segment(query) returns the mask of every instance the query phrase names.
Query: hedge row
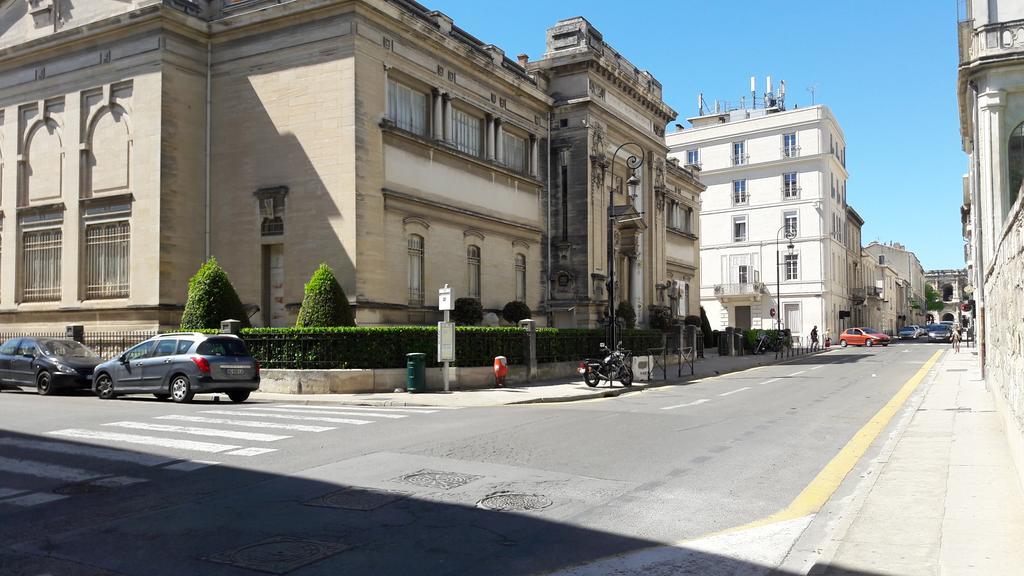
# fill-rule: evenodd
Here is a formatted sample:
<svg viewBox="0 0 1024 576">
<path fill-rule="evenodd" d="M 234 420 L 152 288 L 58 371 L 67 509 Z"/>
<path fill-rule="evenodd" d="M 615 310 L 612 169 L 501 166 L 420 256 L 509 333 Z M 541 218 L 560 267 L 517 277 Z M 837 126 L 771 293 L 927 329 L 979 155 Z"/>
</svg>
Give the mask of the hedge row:
<svg viewBox="0 0 1024 576">
<path fill-rule="evenodd" d="M 360 368 L 365 369 L 405 367 L 407 353 L 424 352 L 428 366 L 436 366 L 437 329 L 429 326 L 398 326 L 392 327 L 274 328 L 243 329 L 241 336 L 246 342 L 252 354 L 265 368 L 302 369 Z M 456 327 L 456 366 L 490 366 L 495 356 L 504 355 L 511 365 L 524 364 L 526 360 L 527 334 L 521 329 L 510 327 Z M 599 344 L 605 341 L 604 330 L 570 329 L 538 329 L 537 334 L 537 354 L 539 362 L 571 361 L 600 354 Z M 626 330 L 622 335 L 623 346 L 638 355 L 661 346 L 662 333 L 654 330 Z"/>
</svg>

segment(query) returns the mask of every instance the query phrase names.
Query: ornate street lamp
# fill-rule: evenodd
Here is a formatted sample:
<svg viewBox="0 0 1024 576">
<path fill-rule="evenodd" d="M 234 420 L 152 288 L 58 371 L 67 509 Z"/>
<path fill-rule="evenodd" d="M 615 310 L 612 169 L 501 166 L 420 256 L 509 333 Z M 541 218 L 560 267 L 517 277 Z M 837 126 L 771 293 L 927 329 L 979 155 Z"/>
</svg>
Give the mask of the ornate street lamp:
<svg viewBox="0 0 1024 576">
<path fill-rule="evenodd" d="M 614 205 L 614 188 L 612 188 L 609 195 L 607 222 L 607 255 L 608 279 L 606 284 L 608 295 L 608 346 L 614 349 L 618 344 L 615 336 L 616 319 L 614 260 L 614 226 L 615 222 Z M 611 182 L 614 187 L 615 160 L 619 152 L 626 146 L 632 146 L 641 151 L 639 156 L 631 154 L 626 158 L 626 167 L 631 172 L 626 182 L 629 198 L 635 198 L 636 188 L 640 182 L 635 173 L 644 163 L 644 150 L 639 144 L 632 142 L 624 142 L 614 152 L 611 159 Z"/>
<path fill-rule="evenodd" d="M 794 255 L 794 245 L 792 241 L 796 236 L 796 230 L 785 224 L 777 231 L 776 248 L 776 267 L 777 289 L 776 296 L 778 309 L 777 309 L 775 318 L 776 324 L 776 330 L 781 330 L 781 324 L 782 307 L 781 296 L 781 280 L 780 257 L 779 243 L 780 239 L 780 235 L 785 229 L 785 237 L 789 242 L 787 248 L 787 255 Z"/>
</svg>

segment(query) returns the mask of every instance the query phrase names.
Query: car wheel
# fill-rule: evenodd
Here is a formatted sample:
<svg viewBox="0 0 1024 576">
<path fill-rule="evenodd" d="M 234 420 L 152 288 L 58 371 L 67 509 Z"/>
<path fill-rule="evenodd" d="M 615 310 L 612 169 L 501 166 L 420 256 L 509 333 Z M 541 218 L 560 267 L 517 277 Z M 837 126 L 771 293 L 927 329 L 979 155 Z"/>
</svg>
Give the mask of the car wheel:
<svg viewBox="0 0 1024 576">
<path fill-rule="evenodd" d="M 865 346 L 870 347 L 874 346 L 873 345 L 873 340 L 869 338 L 870 339 L 866 339 L 865 344 Z"/>
<path fill-rule="evenodd" d="M 48 371 L 43 370 L 37 375 L 36 389 L 38 394 L 44 396 L 53 394 L 52 378 Z"/>
<path fill-rule="evenodd" d="M 847 341 L 845 339 L 841 339 L 840 342 L 840 346 L 843 348 L 847 347 L 848 345 Z"/>
<path fill-rule="evenodd" d="M 190 403 L 194 396 L 194 392 L 191 391 L 191 387 L 189 379 L 183 375 L 178 375 L 172 378 L 170 386 L 171 390 L 171 398 L 178 403 Z"/>
<path fill-rule="evenodd" d="M 158 400 L 163 401 L 168 400 L 171 396 L 170 394 L 164 393 L 154 393 L 153 396 Z"/>
<path fill-rule="evenodd" d="M 97 379 L 96 383 L 95 392 L 100 399 L 111 399 L 115 397 L 114 387 L 113 382 L 109 375 L 103 374 Z"/>
<path fill-rule="evenodd" d="M 231 401 L 235 403 L 241 403 L 247 400 L 250 395 L 250 391 L 247 390 L 243 391 L 238 391 L 228 392 L 227 394 Z"/>
</svg>

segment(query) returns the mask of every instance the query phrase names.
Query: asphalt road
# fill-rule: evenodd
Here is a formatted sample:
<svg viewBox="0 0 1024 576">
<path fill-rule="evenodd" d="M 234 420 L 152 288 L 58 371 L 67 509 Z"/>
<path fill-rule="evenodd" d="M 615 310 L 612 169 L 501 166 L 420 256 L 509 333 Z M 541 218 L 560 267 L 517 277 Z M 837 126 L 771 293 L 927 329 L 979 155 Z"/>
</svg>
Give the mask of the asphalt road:
<svg viewBox="0 0 1024 576">
<path fill-rule="evenodd" d="M 199 401 L 187 406 L 140 397 L 105 402 L 84 394 L 52 397 L 6 391 L 0 394 L 0 543 L 0 575 L 83 575 L 406 574 L 532 574 L 560 570 L 608 556 L 704 535 L 755 521 L 786 507 L 941 345 L 914 343 L 874 349 L 848 348 L 734 374 L 612 398 L 575 403 L 456 409 L 377 408 Z M 725 567 L 730 559 L 709 555 L 706 562 Z"/>
</svg>

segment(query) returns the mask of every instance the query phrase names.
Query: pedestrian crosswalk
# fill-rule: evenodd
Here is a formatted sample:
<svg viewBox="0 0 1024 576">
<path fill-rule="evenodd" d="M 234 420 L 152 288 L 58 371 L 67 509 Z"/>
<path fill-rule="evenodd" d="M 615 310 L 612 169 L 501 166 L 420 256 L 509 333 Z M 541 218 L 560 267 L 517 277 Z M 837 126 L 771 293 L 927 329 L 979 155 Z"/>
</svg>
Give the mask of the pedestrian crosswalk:
<svg viewBox="0 0 1024 576">
<path fill-rule="evenodd" d="M 357 427 L 430 415 L 452 408 L 399 408 L 371 406 L 334 406 L 287 404 L 260 404 L 222 408 L 209 405 L 182 407 L 190 412 L 165 414 L 134 420 L 120 419 L 93 426 L 64 428 L 50 431 L 42 438 L 0 435 L 0 513 L 56 502 L 75 495 L 125 488 L 195 471 L 223 463 L 235 463 L 277 451 L 282 444 L 304 436 L 343 431 L 347 427 Z M 207 460 L 212 454 L 219 461 Z"/>
</svg>

